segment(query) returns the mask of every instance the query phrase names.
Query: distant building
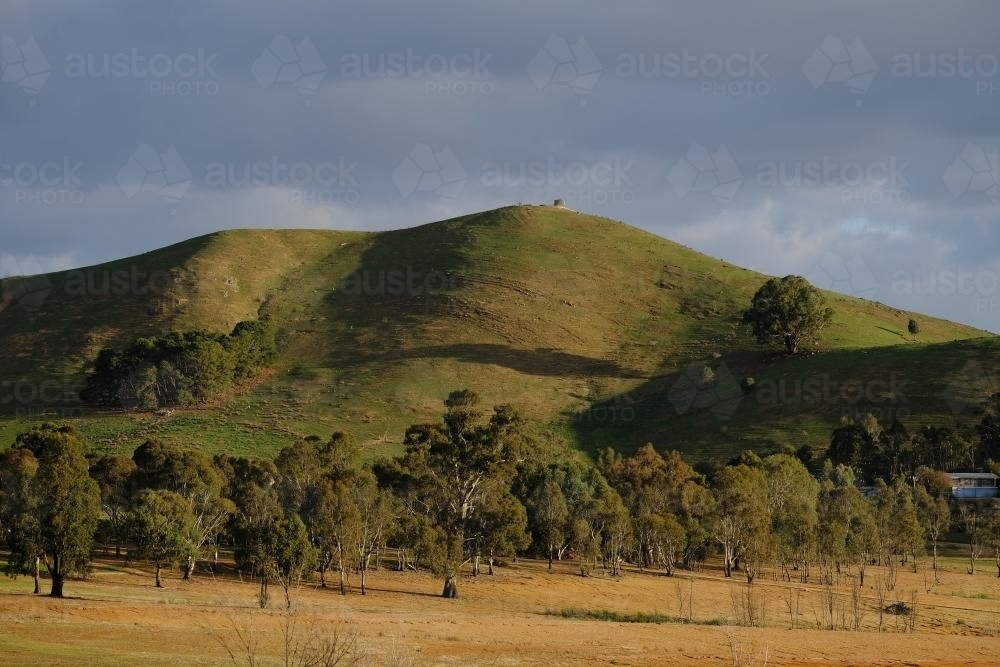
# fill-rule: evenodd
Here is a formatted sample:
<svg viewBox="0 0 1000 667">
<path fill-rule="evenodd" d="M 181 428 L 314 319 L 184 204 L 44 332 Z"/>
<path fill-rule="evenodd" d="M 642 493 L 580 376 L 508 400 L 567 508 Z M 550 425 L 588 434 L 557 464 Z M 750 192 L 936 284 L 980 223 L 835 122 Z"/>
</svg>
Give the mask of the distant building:
<svg viewBox="0 0 1000 667">
<path fill-rule="evenodd" d="M 998 497 L 1000 493 L 999 477 L 992 473 L 963 472 L 947 473 L 952 482 L 952 496 L 957 499 L 985 499 Z"/>
<path fill-rule="evenodd" d="M 554 200 L 554 206 L 557 207 L 561 207 L 559 208 L 565 207 L 564 200 L 560 198 Z"/>
</svg>

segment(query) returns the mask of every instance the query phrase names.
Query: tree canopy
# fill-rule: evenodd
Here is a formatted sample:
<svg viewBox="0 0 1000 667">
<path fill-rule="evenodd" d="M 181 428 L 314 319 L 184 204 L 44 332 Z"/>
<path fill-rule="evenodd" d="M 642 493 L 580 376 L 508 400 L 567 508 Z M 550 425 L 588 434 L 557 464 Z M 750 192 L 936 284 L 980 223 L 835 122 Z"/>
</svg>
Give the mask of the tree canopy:
<svg viewBox="0 0 1000 667">
<path fill-rule="evenodd" d="M 758 343 L 767 344 L 780 341 L 789 355 L 797 353 L 802 343 L 815 340 L 818 333 L 832 321 L 833 312 L 822 293 L 814 287 L 803 277 L 790 275 L 780 279 L 772 278 L 760 287 L 754 295 L 749 308 L 743 313 L 742 323 L 749 328 Z"/>
</svg>

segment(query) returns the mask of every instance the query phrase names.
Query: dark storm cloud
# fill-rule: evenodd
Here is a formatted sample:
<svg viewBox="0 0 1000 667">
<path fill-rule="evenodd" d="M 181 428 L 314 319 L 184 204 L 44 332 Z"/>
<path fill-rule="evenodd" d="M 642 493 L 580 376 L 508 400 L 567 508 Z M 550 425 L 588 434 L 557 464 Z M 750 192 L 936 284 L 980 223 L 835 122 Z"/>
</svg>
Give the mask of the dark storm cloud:
<svg viewBox="0 0 1000 667">
<path fill-rule="evenodd" d="M 815 274 L 816 266 L 861 259 L 869 272 L 853 281 L 879 300 L 998 330 L 1000 294 L 989 292 L 989 278 L 1000 273 L 995 178 L 1000 76 L 996 71 L 996 3 L 884 2 L 548 3 L 388 2 L 350 3 L 221 1 L 157 3 L 69 0 L 16 0 L 0 6 L 0 29 L 15 67 L 0 86 L 0 165 L 27 165 L 0 187 L 1 253 L 15 257 L 33 256 L 49 270 L 131 254 L 220 228 L 278 226 L 376 229 L 405 226 L 506 203 L 563 197 L 578 208 L 614 217 L 764 272 Z M 147 173 L 122 168 L 144 162 L 160 170 L 165 191 L 129 193 L 129 184 Z M 972 293 L 950 292 L 932 281 L 944 272 L 974 276 Z M 567 83 L 549 67 L 567 51 L 581 78 Z M 297 82 L 275 81 L 282 57 L 301 64 Z M 45 64 L 32 57 L 31 37 L 51 70 L 36 94 L 28 94 Z M 416 189 L 427 165 L 439 170 L 441 188 Z M 730 186 L 709 193 L 703 185 L 719 174 Z M 900 274 L 934 289 L 900 289 Z M 48 164 L 49 185 L 37 175 Z M 181 164 L 165 157 L 172 145 Z M 843 82 L 843 67 L 858 77 Z"/>
</svg>

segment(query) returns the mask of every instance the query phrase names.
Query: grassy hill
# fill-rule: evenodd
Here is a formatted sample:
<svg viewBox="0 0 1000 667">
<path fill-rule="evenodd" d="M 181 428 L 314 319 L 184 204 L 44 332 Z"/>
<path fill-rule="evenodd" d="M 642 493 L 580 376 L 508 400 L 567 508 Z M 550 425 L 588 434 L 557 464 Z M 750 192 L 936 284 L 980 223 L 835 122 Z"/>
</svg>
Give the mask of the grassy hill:
<svg viewBox="0 0 1000 667">
<path fill-rule="evenodd" d="M 716 458 L 744 448 L 823 443 L 844 411 L 874 407 L 904 417 L 907 424 L 972 422 L 975 407 L 958 412 L 945 398 L 947 387 L 982 392 L 972 368 L 994 369 L 1000 357 L 1000 338 L 976 329 L 836 294 L 828 295 L 836 313 L 815 354 L 786 359 L 749 343 L 737 328 L 739 314 L 766 276 L 725 263 L 622 223 L 551 207 L 520 205 L 397 231 L 375 233 L 283 230 L 225 231 L 117 262 L 45 277 L 51 287 L 39 309 L 27 309 L 15 299 L 0 310 L 0 377 L 8 384 L 0 410 L 0 443 L 9 442 L 44 406 L 71 417 L 102 448 L 127 451 L 149 436 L 214 450 L 267 455 L 301 435 L 346 430 L 365 443 L 372 455 L 397 451 L 406 425 L 437 417 L 448 390 L 463 387 L 479 390 L 486 404 L 511 402 L 532 418 L 538 429 L 588 449 L 609 445 L 628 450 L 647 440 L 701 458 Z M 99 348 L 174 329 L 230 330 L 237 321 L 256 317 L 264 308 L 279 325 L 280 355 L 268 376 L 211 406 L 162 416 L 94 411 L 76 404 L 72 394 Z M 679 377 L 699 373 L 699 362 L 706 362 L 722 389 L 751 375 L 760 389 L 737 400 L 708 390 L 695 395 Z M 60 386 L 59 400 L 29 400 L 31 387 Z M 919 343 L 905 332 L 910 316 L 920 321 Z M 14 384 L 24 390 L 21 397 L 11 397 Z"/>
</svg>

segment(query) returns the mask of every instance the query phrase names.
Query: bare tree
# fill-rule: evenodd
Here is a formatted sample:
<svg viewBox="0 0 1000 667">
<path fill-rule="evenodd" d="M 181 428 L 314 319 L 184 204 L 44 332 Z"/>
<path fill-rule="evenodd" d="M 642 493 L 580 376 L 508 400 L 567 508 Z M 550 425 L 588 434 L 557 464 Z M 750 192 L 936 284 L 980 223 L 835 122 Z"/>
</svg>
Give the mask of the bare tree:
<svg viewBox="0 0 1000 667">
<path fill-rule="evenodd" d="M 748 583 L 744 585 L 734 585 L 730 590 L 731 612 L 737 624 L 752 627 L 760 627 L 764 625 L 765 605 L 765 598 L 762 590 Z"/>
<path fill-rule="evenodd" d="M 981 556 L 983 548 L 982 537 L 985 521 L 983 508 L 977 501 L 960 501 L 958 505 L 959 511 L 969 543 L 969 563 L 968 574 L 974 574 L 977 560 Z"/>
<path fill-rule="evenodd" d="M 726 640 L 730 648 L 733 667 L 766 667 L 769 655 L 768 644 L 765 642 L 762 648 L 758 651 L 754 643 L 746 637 L 740 637 L 733 628 L 727 627 L 724 631 Z"/>
<path fill-rule="evenodd" d="M 685 581 L 679 580 L 675 581 L 675 589 L 677 593 L 678 607 L 678 618 L 684 619 L 690 623 L 693 619 L 693 577 L 688 577 Z"/>
<path fill-rule="evenodd" d="M 357 628 L 340 622 L 321 622 L 313 617 L 305 617 L 294 607 L 283 610 L 280 627 L 280 661 L 286 667 L 352 667 L 363 663 L 366 657 L 359 645 Z M 209 628 L 209 632 L 225 652 L 233 665 L 256 667 L 273 663 L 262 654 L 261 632 L 258 627 L 259 614 L 265 613 L 251 609 L 243 616 L 232 613 L 225 614 L 226 625 L 223 629 Z"/>
<path fill-rule="evenodd" d="M 208 629 L 213 638 L 225 651 L 233 665 L 246 665 L 246 667 L 257 667 L 263 664 L 263 659 L 260 655 L 260 637 L 256 628 L 257 614 L 251 609 L 242 617 L 232 613 L 223 613 L 227 624 L 222 630 L 211 626 Z"/>
<path fill-rule="evenodd" d="M 327 622 L 321 623 L 315 618 L 303 618 L 293 609 L 285 610 L 281 631 L 283 654 L 283 663 L 285 667 L 351 667 L 362 663 L 366 657 L 358 644 L 358 632 L 355 627 L 336 622 L 332 623 Z"/>
<path fill-rule="evenodd" d="M 932 566 L 935 577 L 935 582 L 939 584 L 937 563 L 939 542 L 950 525 L 951 514 L 949 505 L 943 494 L 931 495 L 923 485 L 917 485 L 914 490 L 919 516 L 927 537 L 932 542 Z"/>
<path fill-rule="evenodd" d="M 864 613 L 864 601 L 860 584 L 856 578 L 852 583 L 851 598 L 851 614 L 852 628 L 856 631 L 861 629 L 863 623 Z"/>
</svg>

